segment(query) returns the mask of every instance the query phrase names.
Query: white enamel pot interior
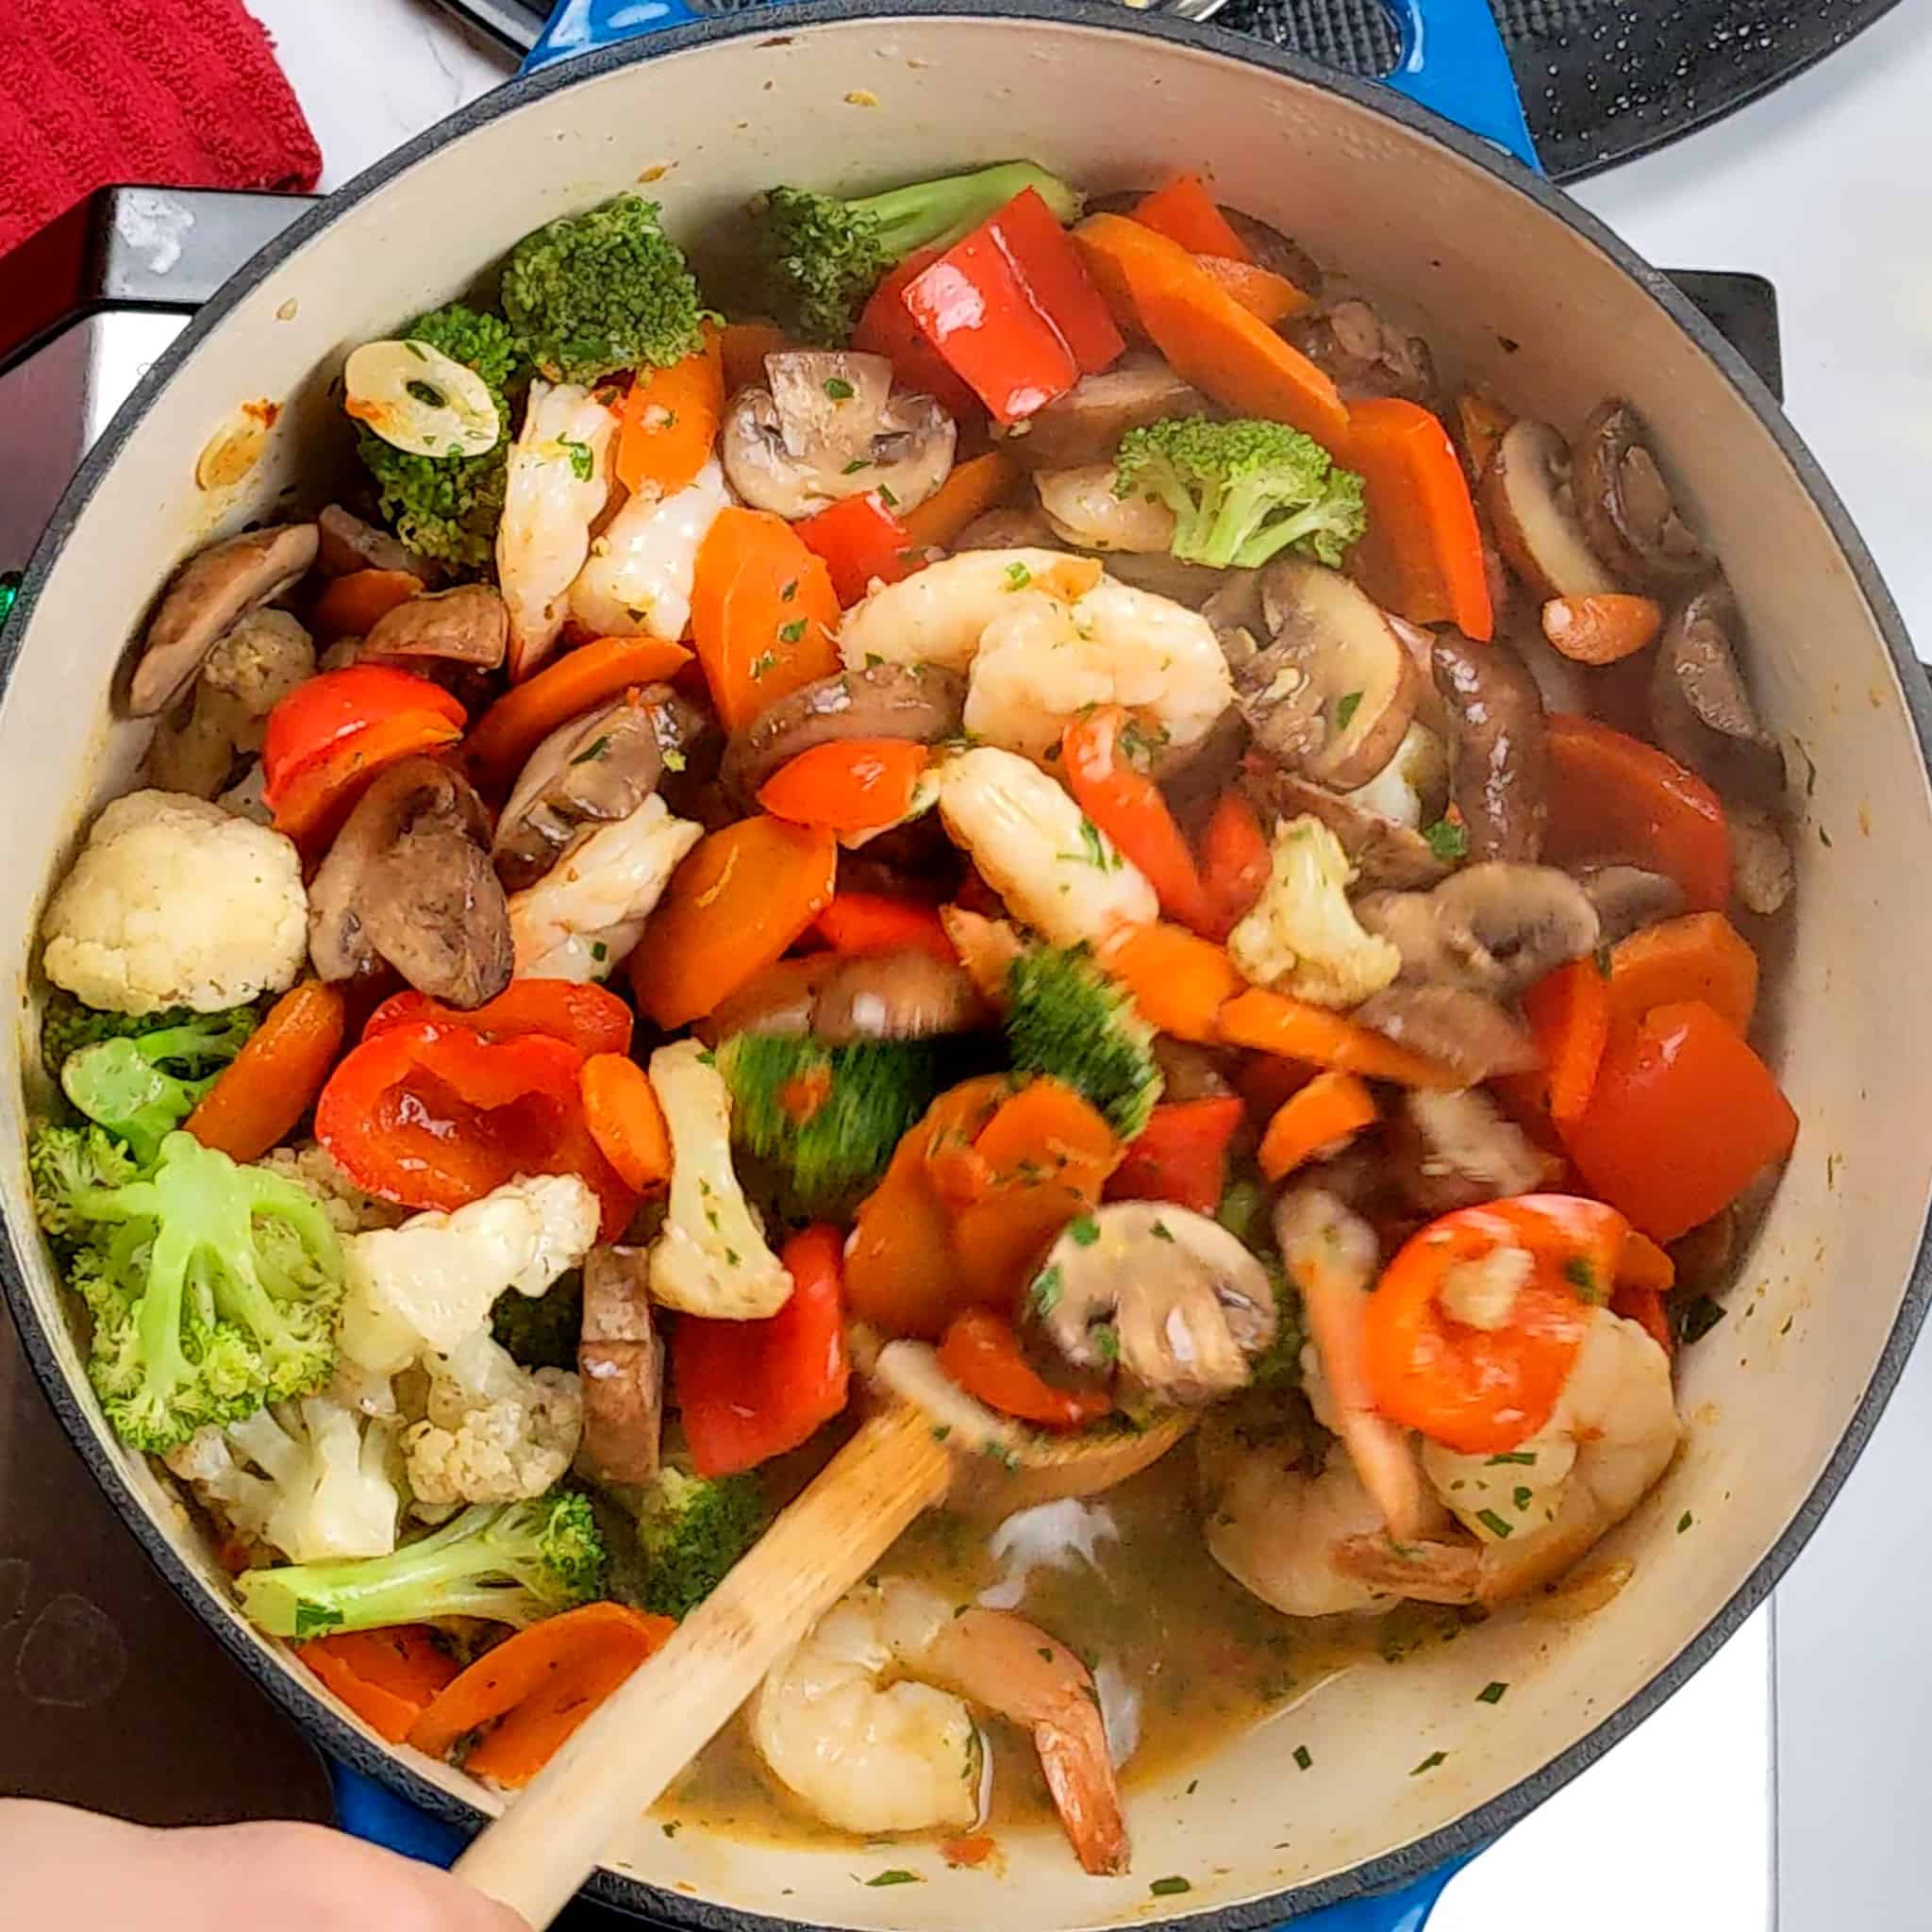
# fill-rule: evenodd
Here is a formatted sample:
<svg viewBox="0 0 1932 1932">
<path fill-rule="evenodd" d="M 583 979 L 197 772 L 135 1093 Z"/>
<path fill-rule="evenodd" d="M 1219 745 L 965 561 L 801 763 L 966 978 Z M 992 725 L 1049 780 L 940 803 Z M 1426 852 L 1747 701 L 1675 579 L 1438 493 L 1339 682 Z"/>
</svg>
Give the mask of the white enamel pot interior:
<svg viewBox="0 0 1932 1932">
<path fill-rule="evenodd" d="M 1804 1122 L 1794 1158 L 1733 1291 L 1728 1324 L 1690 1353 L 1682 1379 L 1690 1439 L 1677 1466 L 1608 1547 L 1635 1564 L 1628 1585 L 1597 1613 L 1571 1623 L 1512 1613 L 1399 1666 L 1366 1665 L 1161 1787 L 1132 1787 L 1133 1875 L 1082 1877 L 1057 1833 L 1012 1843 L 1005 1877 L 947 1871 L 927 1845 L 892 1853 L 927 1882 L 877 1890 L 854 1883 L 856 1846 L 785 1849 L 638 1825 L 598 1883 L 605 1896 L 681 1925 L 743 1913 L 833 1925 L 976 1932 L 994 1915 L 1018 1932 L 1204 1915 L 1236 1927 L 1391 1883 L 1497 1831 L 1634 1724 L 1723 1640 L 1799 1547 L 1875 1418 L 1923 1309 L 1921 1247 L 1932 1166 L 1932 1043 L 1902 996 L 1932 951 L 1932 895 L 1905 887 L 1932 871 L 1922 682 L 1874 571 L 1824 484 L 1761 389 L 1681 302 L 1592 223 L 1528 175 L 1394 99 L 1201 28 L 1123 26 L 1109 12 L 1024 4 L 914 14 L 820 7 L 773 24 L 736 17 L 577 63 L 493 95 L 395 157 L 296 226 L 216 301 L 116 421 L 58 514 L 8 640 L 0 753 L 10 828 L 0 910 L 25 1011 L 36 912 L 89 808 L 130 773 L 143 734 L 114 717 L 108 690 L 154 590 L 184 554 L 294 497 L 319 503 L 318 452 L 347 444 L 328 390 L 347 348 L 467 288 L 526 229 L 645 179 L 687 241 L 730 223 L 752 192 L 780 179 L 857 191 L 1024 154 L 1100 192 L 1192 167 L 1212 173 L 1219 192 L 1426 319 L 1438 354 L 1570 430 L 1605 393 L 1630 396 L 1649 421 L 1695 521 L 1723 556 L 1749 623 L 1748 672 L 1766 716 L 1817 775 L 1796 797 L 1799 910 L 1791 957 L 1770 978 L 1769 1049 Z M 113 1444 L 92 1400 L 23 1188 L 25 1022 L 0 1063 L 0 1189 L 12 1246 L 8 1283 L 26 1341 L 72 1432 L 128 1521 L 201 1614 L 318 1740 L 458 1823 L 498 1802 L 452 1769 L 380 1746 L 282 1655 L 241 1625 L 203 1544 L 141 1460 Z M 225 493 L 195 488 L 195 456 L 240 403 L 263 397 L 284 405 L 263 460 Z M 1192 1881 L 1185 1896 L 1150 1898 L 1149 1882 L 1171 1873 Z M 1512 1687 L 1495 1707 L 1475 1700 L 1491 1679 Z"/>
</svg>

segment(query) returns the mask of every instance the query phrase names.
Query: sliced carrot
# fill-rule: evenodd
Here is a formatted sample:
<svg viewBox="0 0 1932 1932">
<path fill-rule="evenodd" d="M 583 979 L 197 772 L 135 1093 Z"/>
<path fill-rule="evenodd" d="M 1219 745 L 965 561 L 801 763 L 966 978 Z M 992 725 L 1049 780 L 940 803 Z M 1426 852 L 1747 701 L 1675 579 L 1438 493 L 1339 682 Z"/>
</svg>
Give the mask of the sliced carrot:
<svg viewBox="0 0 1932 1932">
<path fill-rule="evenodd" d="M 722 370 L 726 394 L 734 394 L 742 388 L 762 385 L 766 380 L 765 359 L 769 355 L 783 353 L 796 346 L 777 324 L 765 321 L 729 322 L 721 332 L 721 353 Z"/>
<path fill-rule="evenodd" d="M 958 963 L 958 955 L 938 910 L 923 903 L 856 891 L 837 893 L 817 921 L 817 930 L 834 951 L 847 956 L 904 950 L 923 951 L 945 964 Z"/>
<path fill-rule="evenodd" d="M 448 1684 L 412 1727 L 407 1740 L 432 1757 L 444 1757 L 463 1737 L 485 1731 L 464 1760 L 469 1773 L 512 1788 L 528 1782 L 610 1692 L 666 1641 L 677 1625 L 669 1618 L 645 1614 L 615 1602 L 598 1600 L 532 1624 L 491 1650 Z"/>
<path fill-rule="evenodd" d="M 938 1365 L 964 1391 L 991 1408 L 1046 1429 L 1068 1430 L 1083 1427 L 1108 1414 L 1114 1405 L 1102 1391 L 1064 1389 L 1046 1382 L 1026 1358 L 1012 1324 L 1004 1316 L 985 1307 L 974 1307 L 956 1317 L 938 1350 Z"/>
<path fill-rule="evenodd" d="M 997 1851 L 997 1842 L 991 1835 L 972 1834 L 941 1840 L 939 1848 L 943 1860 L 951 1867 L 976 1868 L 986 1863 Z"/>
<path fill-rule="evenodd" d="M 1653 1008 L 1699 999 L 1712 1008 L 1740 1035 L 1748 1035 L 1755 1008 L 1759 969 L 1756 952 L 1721 912 L 1690 913 L 1641 929 L 1618 943 L 1610 952 L 1607 1003 L 1611 1018 L 1620 1024 L 1638 1024 Z"/>
<path fill-rule="evenodd" d="M 591 1055 L 584 1063 L 579 1075 L 581 1102 L 590 1134 L 610 1165 L 628 1187 L 640 1194 L 669 1183 L 673 1158 L 668 1130 L 661 1106 L 644 1070 L 624 1053 Z"/>
<path fill-rule="evenodd" d="M 1015 461 L 1002 451 L 991 451 L 956 464 L 938 491 L 918 508 L 900 513 L 913 552 L 949 548 L 961 532 L 981 515 L 1004 502 L 1017 487 L 1021 474 Z"/>
<path fill-rule="evenodd" d="M 460 740 L 460 728 L 443 717 L 426 710 L 395 713 L 376 720 L 335 743 L 326 753 L 297 770 L 283 788 L 274 816 L 274 826 L 310 855 L 321 851 L 334 836 L 369 783 L 388 765 L 419 753 L 436 753 Z"/>
<path fill-rule="evenodd" d="M 1224 215 L 1197 174 L 1185 171 L 1166 185 L 1141 197 L 1130 210 L 1131 218 L 1195 254 L 1216 256 L 1244 264 L 1253 262 L 1252 251 Z"/>
<path fill-rule="evenodd" d="M 1272 1119 L 1258 1149 L 1257 1163 L 1269 1180 L 1278 1180 L 1309 1160 L 1338 1148 L 1376 1120 L 1377 1110 L 1374 1096 L 1359 1076 L 1331 1069 L 1318 1074 L 1283 1103 Z"/>
<path fill-rule="evenodd" d="M 333 579 L 318 597 L 310 614 L 310 628 L 320 642 L 332 642 L 344 638 L 361 638 L 389 611 L 422 593 L 425 583 L 411 572 L 399 570 L 363 569 Z"/>
<path fill-rule="evenodd" d="M 1454 1073 L 1346 1018 L 1316 1005 L 1263 990 L 1253 989 L 1229 1001 L 1217 1015 L 1220 1040 L 1320 1067 L 1330 1068 L 1408 1087 L 1454 1089 L 1462 1083 Z"/>
<path fill-rule="evenodd" d="M 615 461 L 617 477 L 633 495 L 646 490 L 667 496 L 690 486 L 709 457 L 716 441 L 725 397 L 720 329 L 707 325 L 702 348 L 679 362 L 641 375 L 625 395 L 620 408 L 620 428 Z"/>
<path fill-rule="evenodd" d="M 1661 630 L 1664 613 L 1660 605 L 1647 597 L 1620 592 L 1554 598 L 1541 606 L 1541 624 L 1544 637 L 1559 654 L 1576 662 L 1605 666 L 1635 655 L 1655 641 Z"/>
<path fill-rule="evenodd" d="M 506 693 L 486 710 L 469 734 L 463 752 L 464 766 L 478 790 L 494 798 L 506 795 L 532 749 L 554 729 L 630 688 L 667 680 L 691 661 L 691 653 L 682 645 L 648 637 L 600 639 L 566 653 Z"/>
<path fill-rule="evenodd" d="M 1208 253 L 1199 253 L 1194 257 L 1199 267 L 1242 308 L 1271 328 L 1307 308 L 1311 299 L 1287 278 L 1254 264 Z"/>
<path fill-rule="evenodd" d="M 758 790 L 758 803 L 767 811 L 798 824 L 826 827 L 839 834 L 880 829 L 899 823 L 910 811 L 931 755 L 924 743 L 904 739 L 869 739 L 830 742 L 813 747 L 790 759 Z"/>
<path fill-rule="evenodd" d="M 1290 423 L 1335 450 L 1345 444 L 1349 414 L 1331 378 L 1237 301 L 1178 244 L 1126 217 L 1104 214 L 1090 217 L 1072 232 L 1091 272 L 1119 318 L 1138 324 L 1180 375 L 1224 407 L 1241 415 Z"/>
<path fill-rule="evenodd" d="M 1470 638 L 1487 641 L 1492 632 L 1492 614 L 1478 525 L 1467 480 L 1446 431 L 1433 412 L 1405 399 L 1390 397 L 1360 401 L 1350 408 L 1344 458 L 1363 478 L 1368 528 L 1348 556 L 1349 572 L 1374 601 L 1418 625 L 1452 621 Z"/>
<path fill-rule="evenodd" d="M 1457 422 L 1471 484 L 1479 483 L 1502 438 L 1516 418 L 1505 407 L 1478 391 L 1461 391 L 1457 398 Z"/>
<path fill-rule="evenodd" d="M 641 1009 L 667 1032 L 704 1016 L 774 962 L 808 929 L 831 900 L 839 847 L 833 834 L 760 814 L 727 826 L 703 839 L 679 865 L 628 962 L 628 974 Z"/>
<path fill-rule="evenodd" d="M 738 730 L 772 704 L 840 667 L 835 641 L 841 610 L 827 567 L 782 520 L 770 513 L 733 506 L 717 515 L 699 548 L 691 601 L 691 634 L 715 708 L 726 730 Z"/>
<path fill-rule="evenodd" d="M 459 1674 L 459 1665 L 436 1642 L 433 1631 L 426 1625 L 408 1624 L 336 1635 L 299 1644 L 294 1654 L 344 1704 L 390 1743 L 401 1743 L 441 1692 Z"/>
<path fill-rule="evenodd" d="M 1531 986 L 1524 995 L 1524 1011 L 1542 1059 L 1545 1102 L 1550 1118 L 1559 1125 L 1578 1119 L 1587 1108 L 1609 1030 L 1611 1011 L 1609 985 L 1596 960 L 1580 958 L 1558 967 Z"/>
<path fill-rule="evenodd" d="M 1620 1283 L 1613 1292 L 1609 1305 L 1612 1313 L 1636 1323 L 1645 1330 L 1668 1357 L 1674 1353 L 1674 1338 L 1661 1292 L 1653 1288 Z"/>
<path fill-rule="evenodd" d="M 307 979 L 280 997 L 231 1063 L 225 1068 L 183 1124 L 203 1144 L 243 1163 L 255 1161 L 287 1137 L 312 1105 L 336 1059 L 346 1026 L 346 1003 L 341 988 Z"/>
<path fill-rule="evenodd" d="M 1676 1267 L 1668 1252 L 1634 1226 L 1628 1234 L 1619 1258 L 1616 1274 L 1619 1286 L 1660 1294 L 1669 1292 L 1675 1286 Z"/>
<path fill-rule="evenodd" d="M 1222 947 L 1171 924 L 1126 927 L 1108 939 L 1099 956 L 1106 971 L 1128 989 L 1142 1017 L 1158 1030 L 1197 1043 L 1219 1043 L 1219 1015 L 1225 1005 L 1243 990 L 1245 983 Z"/>
</svg>

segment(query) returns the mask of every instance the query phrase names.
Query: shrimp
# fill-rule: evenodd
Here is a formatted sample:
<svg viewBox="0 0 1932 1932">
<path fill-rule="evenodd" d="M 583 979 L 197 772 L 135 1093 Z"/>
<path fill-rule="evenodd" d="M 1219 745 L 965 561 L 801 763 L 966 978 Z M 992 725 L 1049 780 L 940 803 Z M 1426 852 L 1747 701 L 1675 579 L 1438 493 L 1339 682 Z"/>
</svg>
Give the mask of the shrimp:
<svg viewBox="0 0 1932 1932">
<path fill-rule="evenodd" d="M 568 608 L 568 591 L 589 556 L 591 527 L 605 507 L 609 493 L 609 458 L 617 425 L 616 416 L 582 386 L 551 383 L 533 377 L 522 428 L 508 457 L 505 505 L 496 538 L 497 578 L 509 613 L 508 669 L 513 680 L 526 676 L 549 655 L 559 636 Z"/>
<path fill-rule="evenodd" d="M 865 1835 L 973 1826 L 981 1811 L 986 1751 L 968 1704 L 981 1706 L 1029 1730 L 1059 1817 L 1085 1871 L 1115 1874 L 1126 1868 L 1128 1844 L 1116 1779 L 1092 1678 L 1074 1655 L 1038 1627 L 1009 1611 L 971 1608 L 956 1616 L 953 1603 L 920 1583 L 893 1577 L 852 1591 L 764 1680 L 748 1711 L 753 1743 L 774 1774 L 824 1821 L 842 1830 Z"/>
<path fill-rule="evenodd" d="M 1306 1185 L 1284 1193 L 1274 1212 L 1275 1236 L 1288 1272 L 1300 1290 L 1321 1373 L 1320 1385 L 1326 1398 L 1316 1413 L 1341 1436 L 1387 1530 L 1400 1542 L 1419 1538 L 1431 1510 L 1409 1434 L 1374 1411 L 1362 1361 L 1364 1307 L 1379 1259 L 1376 1240 L 1368 1224 L 1325 1191 Z"/>
<path fill-rule="evenodd" d="M 634 948 L 675 868 L 703 834 L 700 825 L 673 816 L 661 798 L 655 793 L 625 818 L 599 828 L 563 855 L 537 883 L 508 896 L 516 976 L 593 980 L 604 978 Z"/>
<path fill-rule="evenodd" d="M 1123 497 L 1116 492 L 1117 471 L 1113 463 L 1106 462 L 1071 469 L 1035 473 L 1034 483 L 1045 519 L 1057 537 L 1088 550 L 1164 555 L 1170 550 L 1175 528 L 1174 513 L 1164 504 L 1137 490 Z"/>
<path fill-rule="evenodd" d="M 691 485 L 666 497 L 641 492 L 631 495 L 590 545 L 590 558 L 569 587 L 570 614 L 588 630 L 599 636 L 648 635 L 672 642 L 682 636 L 689 622 L 697 552 L 717 515 L 730 501 L 717 459 L 708 460 Z"/>
<path fill-rule="evenodd" d="M 981 745 L 946 761 L 941 772 L 939 809 L 946 830 L 1019 919 L 1055 944 L 1099 943 L 1123 925 L 1151 922 L 1158 916 L 1158 897 L 1145 876 L 1087 819 L 1070 794 L 1041 769 L 1011 752 Z"/>
<path fill-rule="evenodd" d="M 1224 652 L 1208 619 L 1175 602 L 1108 578 L 1094 562 L 1043 550 L 973 551 L 941 562 L 899 583 L 876 589 L 849 612 L 841 632 L 841 649 L 848 668 L 876 658 L 910 663 L 936 663 L 969 674 L 964 725 L 976 739 L 1041 760 L 1057 746 L 1066 723 L 1096 704 L 1120 704 L 1167 749 L 1186 749 L 1202 740 L 1232 702 L 1232 685 Z"/>
<path fill-rule="evenodd" d="M 1360 1545 L 1388 1543 L 1382 1513 L 1339 1441 L 1320 1459 L 1293 1432 L 1254 1441 L 1228 1416 L 1216 1412 L 1197 1433 L 1197 1457 L 1203 1485 L 1205 1535 L 1208 1550 L 1224 1570 L 1262 1601 L 1290 1617 L 1311 1617 L 1376 1611 L 1390 1607 L 1399 1591 L 1346 1560 Z M 1448 1518 L 1424 1496 L 1425 1521 L 1446 1526 Z"/>
</svg>

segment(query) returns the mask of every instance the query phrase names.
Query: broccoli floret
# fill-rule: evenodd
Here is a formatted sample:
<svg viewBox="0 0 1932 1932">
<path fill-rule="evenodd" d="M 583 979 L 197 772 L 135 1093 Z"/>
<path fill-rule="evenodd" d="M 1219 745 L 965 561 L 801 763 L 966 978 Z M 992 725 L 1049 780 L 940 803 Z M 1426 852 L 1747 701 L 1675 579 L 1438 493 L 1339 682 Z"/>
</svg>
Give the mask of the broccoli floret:
<svg viewBox="0 0 1932 1932">
<path fill-rule="evenodd" d="M 508 392 L 523 363 L 511 329 L 502 319 L 456 303 L 417 317 L 401 331 L 402 339 L 421 341 L 474 370 L 488 386 L 504 427 L 493 448 L 475 456 L 428 457 L 402 451 L 365 427 L 360 433 L 358 449 L 376 486 L 379 512 L 408 549 L 459 570 L 481 570 L 491 561 L 496 526 L 504 505 L 511 415 Z"/>
<path fill-rule="evenodd" d="M 1126 992 L 1098 969 L 1085 944 L 1069 948 L 1030 947 L 1012 962 L 1008 974 L 1008 1032 L 1015 1068 L 1050 1076 L 1074 1089 L 1106 1117 L 1118 1137 L 1130 1139 L 1143 1128 L 1164 1085 L 1152 1053 L 1153 1031 L 1140 1016 Z"/>
<path fill-rule="evenodd" d="M 530 1297 L 514 1289 L 506 1290 L 491 1306 L 491 1322 L 492 1337 L 523 1368 L 575 1371 L 582 1318 L 583 1291 L 581 1272 L 574 1269 L 565 1273 L 541 1295 Z"/>
<path fill-rule="evenodd" d="M 760 1479 L 753 1472 L 705 1479 L 667 1462 L 643 1493 L 639 1511 L 639 1544 L 644 1566 L 643 1607 L 656 1613 L 681 1619 L 713 1591 L 732 1567 L 763 1532 L 771 1514 Z"/>
<path fill-rule="evenodd" d="M 587 384 L 620 371 L 674 365 L 699 348 L 704 316 L 696 284 L 679 249 L 660 229 L 658 205 L 634 194 L 623 194 L 585 212 L 560 218 L 525 237 L 513 250 L 502 276 L 502 306 L 527 358 L 550 379 Z"/>
<path fill-rule="evenodd" d="M 244 1008 L 205 1016 L 182 1006 L 142 1015 L 91 1008 L 61 989 L 50 991 L 42 1011 L 41 1041 L 42 1058 L 49 1074 L 58 1078 L 67 1058 L 80 1049 L 112 1038 L 135 1038 L 206 1024 L 218 1030 L 233 1023 L 238 1014 L 248 1013 L 252 1028 L 254 1008 Z"/>
<path fill-rule="evenodd" d="M 1335 465 L 1319 442 L 1284 424 L 1254 420 L 1224 422 L 1195 417 L 1166 420 L 1127 431 L 1117 451 L 1115 494 L 1124 497 L 1139 492 L 1166 504 L 1176 516 L 1171 549 L 1175 558 L 1216 567 L 1257 567 L 1290 545 L 1331 567 L 1340 566 L 1345 550 L 1363 534 L 1366 523 L 1361 476 Z"/>
<path fill-rule="evenodd" d="M 729 1039 L 718 1051 L 717 1063 L 732 1097 L 733 1136 L 744 1149 L 772 1166 L 784 1185 L 784 1206 L 801 1219 L 836 1218 L 877 1182 L 903 1134 L 914 1124 L 940 1090 L 936 1051 L 925 1042 L 869 1042 L 832 1047 L 808 1038 L 748 1034 Z"/>
<path fill-rule="evenodd" d="M 296 1639 L 464 1615 L 522 1627 L 601 1595 L 607 1550 L 586 1496 L 553 1491 L 526 1502 L 469 1507 L 441 1528 L 384 1557 L 252 1570 L 236 1582 L 244 1611 L 258 1626 L 273 1635 Z"/>
<path fill-rule="evenodd" d="M 848 201 L 789 186 L 772 189 L 756 205 L 766 299 L 774 315 L 803 341 L 833 345 L 844 343 L 874 288 L 898 263 L 923 247 L 950 247 L 1026 188 L 1034 188 L 1063 225 L 1078 219 L 1084 205 L 1078 192 L 1031 162 L 1012 162 Z"/>
<path fill-rule="evenodd" d="M 36 1133 L 29 1154 L 30 1174 L 42 1224 L 58 1241 L 78 1244 L 67 1262 L 68 1280 L 94 1316 L 89 1372 L 115 1431 L 135 1448 L 162 1454 L 208 1424 L 230 1424 L 269 1402 L 308 1394 L 327 1379 L 334 1367 L 333 1319 L 344 1286 L 341 1244 L 318 1201 L 305 1189 L 257 1166 L 242 1166 L 179 1131 L 164 1137 L 153 1173 L 140 1175 L 100 1130 L 47 1127 Z"/>
<path fill-rule="evenodd" d="M 174 1025 L 102 1040 L 69 1054 L 59 1070 L 60 1086 L 78 1111 L 126 1143 L 136 1161 L 144 1168 L 156 1159 L 162 1137 L 179 1126 L 255 1030 L 257 1018 L 254 1007 L 242 1007 L 208 1015 L 188 1014 Z"/>
</svg>

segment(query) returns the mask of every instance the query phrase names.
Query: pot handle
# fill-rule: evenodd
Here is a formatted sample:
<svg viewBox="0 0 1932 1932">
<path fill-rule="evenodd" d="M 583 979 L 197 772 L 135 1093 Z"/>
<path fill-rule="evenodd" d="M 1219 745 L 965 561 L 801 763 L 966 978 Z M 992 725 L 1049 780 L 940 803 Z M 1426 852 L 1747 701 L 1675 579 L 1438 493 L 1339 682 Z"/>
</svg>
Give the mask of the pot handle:
<svg viewBox="0 0 1932 1932">
<path fill-rule="evenodd" d="M 327 1761 L 339 1828 L 358 1838 L 426 1863 L 448 1867 L 467 1842 L 464 1834 L 427 1814 L 366 1775 L 331 1758 Z M 1473 1855 L 1464 1855 L 1428 1871 L 1396 1890 L 1340 1904 L 1298 1919 L 1276 1932 L 1422 1932 L 1446 1883 Z"/>
<path fill-rule="evenodd" d="M 1501 147 L 1532 169 L 1541 172 L 1507 54 L 1488 0 L 1380 0 L 1402 37 L 1398 64 L 1383 80 L 1392 90 Z M 525 74 L 565 58 L 631 37 L 689 24 L 705 17 L 683 0 L 561 0 L 523 63 Z"/>
</svg>

